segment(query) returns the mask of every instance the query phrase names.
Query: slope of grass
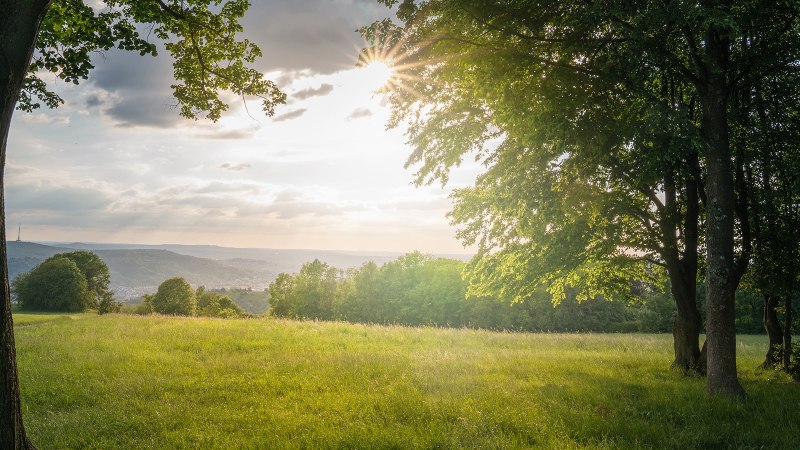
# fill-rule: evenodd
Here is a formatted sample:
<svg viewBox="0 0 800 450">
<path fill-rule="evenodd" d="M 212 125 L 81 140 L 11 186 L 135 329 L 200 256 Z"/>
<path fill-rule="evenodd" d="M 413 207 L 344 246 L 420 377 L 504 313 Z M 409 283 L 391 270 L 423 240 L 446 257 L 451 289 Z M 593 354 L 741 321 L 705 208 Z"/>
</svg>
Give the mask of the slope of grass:
<svg viewBox="0 0 800 450">
<path fill-rule="evenodd" d="M 48 321 L 16 329 L 25 421 L 32 439 L 41 448 L 682 448 L 796 448 L 800 439 L 800 387 L 777 372 L 757 370 L 765 344 L 763 337 L 742 337 L 738 343 L 741 379 L 750 396 L 744 404 L 706 396 L 704 380 L 668 370 L 672 343 L 669 335 L 511 334 L 469 330 L 389 327 L 260 319 L 246 320 L 188 319 L 110 315 Z"/>
</svg>

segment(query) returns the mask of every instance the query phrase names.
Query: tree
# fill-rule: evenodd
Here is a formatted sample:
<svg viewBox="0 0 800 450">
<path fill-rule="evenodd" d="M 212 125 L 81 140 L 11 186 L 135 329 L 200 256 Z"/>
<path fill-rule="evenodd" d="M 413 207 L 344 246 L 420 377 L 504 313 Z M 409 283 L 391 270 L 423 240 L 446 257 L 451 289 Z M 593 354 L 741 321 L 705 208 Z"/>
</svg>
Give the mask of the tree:
<svg viewBox="0 0 800 450">
<path fill-rule="evenodd" d="M 736 103 L 750 105 L 754 114 L 742 107 L 738 108 L 743 118 L 741 125 L 733 130 L 733 140 L 740 152 L 746 156 L 748 163 L 742 169 L 748 179 L 747 199 L 752 219 L 753 266 L 747 278 L 748 284 L 763 296 L 763 325 L 770 340 L 764 364 L 771 367 L 780 364 L 788 371 L 791 353 L 781 350 L 791 348 L 792 297 L 797 293 L 800 259 L 800 165 L 797 160 L 800 126 L 799 115 L 800 93 L 797 89 L 800 78 L 795 71 L 754 81 L 736 96 Z M 784 311 L 784 321 L 782 326 L 778 312 L 779 308 Z"/>
<path fill-rule="evenodd" d="M 195 292 L 184 278 L 178 277 L 174 277 L 165 281 L 160 284 L 156 293 L 150 301 L 153 312 L 166 315 L 195 316 L 197 308 L 197 300 Z"/>
<path fill-rule="evenodd" d="M 453 217 L 465 242 L 479 244 L 479 255 L 473 262 L 472 292 L 497 292 L 506 298 L 522 300 L 540 285 L 546 285 L 558 301 L 567 286 L 581 288 L 580 298 L 624 296 L 625 280 L 651 277 L 645 260 L 668 269 L 680 319 L 676 323 L 676 364 L 706 360 L 696 354 L 699 317 L 693 299 L 701 243 L 706 250 L 708 392 L 741 397 L 744 393 L 736 377 L 734 293 L 749 261 L 750 239 L 743 178 L 737 170 L 747 162 L 732 150 L 729 131 L 737 119 L 728 101 L 745 81 L 792 69 L 798 57 L 798 17 L 794 5 L 757 2 L 650 3 L 646 2 L 494 2 L 434 0 L 422 2 L 402 1 L 397 10 L 402 27 L 385 20 L 362 30 L 375 46 L 366 52 L 391 57 L 398 73 L 389 89 L 393 111 L 391 126 L 409 120 L 408 136 L 415 149 L 407 164 L 419 164 L 418 182 L 447 181 L 449 170 L 471 152 L 489 168 L 476 187 L 458 192 Z"/>
<path fill-rule="evenodd" d="M 77 312 L 85 311 L 92 303 L 93 297 L 86 280 L 79 267 L 69 258 L 55 256 L 43 262 L 28 273 L 21 274 L 14 280 L 13 289 L 18 303 L 22 309 L 41 311 L 54 311 Z"/>
<path fill-rule="evenodd" d="M 110 281 L 110 275 L 108 267 L 102 259 L 93 252 L 80 250 L 55 255 L 46 261 L 56 258 L 65 258 L 74 262 L 86 280 L 88 288 L 92 298 L 89 304 L 89 308 L 98 308 L 101 302 L 110 307 L 112 295 L 109 287 Z"/>
<path fill-rule="evenodd" d="M 53 108 L 63 101 L 35 75 L 41 70 L 52 72 L 64 81 L 75 83 L 86 78 L 93 66 L 90 55 L 94 52 L 116 48 L 155 55 L 158 47 L 139 35 L 137 26 L 144 25 L 150 35 L 167 42 L 166 49 L 173 56 L 176 81 L 173 90 L 181 115 L 190 118 L 205 117 L 216 121 L 227 107 L 219 95 L 224 91 L 231 91 L 239 96 L 260 96 L 265 114 L 272 115 L 275 105 L 285 101 L 285 96 L 274 83 L 263 79 L 262 74 L 246 66 L 260 56 L 260 49 L 248 40 L 238 41 L 235 35 L 242 30 L 239 21 L 248 7 L 248 0 L 230 0 L 223 3 L 209 0 L 186 2 L 175 0 L 105 0 L 106 10 L 99 12 L 80 0 L 0 0 L 0 103 L 0 167 L 4 167 L 6 148 L 12 115 L 17 106 L 28 111 L 40 107 L 41 103 Z M 3 337 L 0 347 L 0 448 L 33 448 L 25 434 L 21 416 L 8 277 L 2 173 L 0 175 L 0 260 L 3 276 L 3 299 L 0 314 L 0 331 Z"/>
<path fill-rule="evenodd" d="M 197 301 L 197 316 L 231 318 L 240 317 L 244 314 L 239 306 L 235 303 L 226 295 L 208 291 L 203 286 L 199 286 L 195 294 Z"/>
<path fill-rule="evenodd" d="M 294 318 L 299 317 L 296 311 L 295 292 L 294 294 L 295 284 L 295 277 L 286 273 L 280 273 L 273 282 L 269 284 L 268 291 L 269 297 L 268 301 L 270 305 L 269 314 L 278 317 Z"/>
</svg>

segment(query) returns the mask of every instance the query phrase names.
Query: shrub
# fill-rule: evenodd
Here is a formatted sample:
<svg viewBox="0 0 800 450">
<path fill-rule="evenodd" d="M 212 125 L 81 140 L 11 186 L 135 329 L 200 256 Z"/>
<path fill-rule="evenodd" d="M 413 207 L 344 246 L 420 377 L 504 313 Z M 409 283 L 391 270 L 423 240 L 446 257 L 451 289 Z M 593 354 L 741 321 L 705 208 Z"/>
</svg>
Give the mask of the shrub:
<svg viewBox="0 0 800 450">
<path fill-rule="evenodd" d="M 97 309 L 98 314 L 114 313 L 118 313 L 122 310 L 122 305 L 120 302 L 114 301 L 112 296 L 110 295 L 104 295 L 100 300 L 98 304 Z"/>
<path fill-rule="evenodd" d="M 206 291 L 201 285 L 196 292 L 197 304 L 197 316 L 211 317 L 234 318 L 243 316 L 243 312 L 228 296 L 212 292 Z"/>
</svg>

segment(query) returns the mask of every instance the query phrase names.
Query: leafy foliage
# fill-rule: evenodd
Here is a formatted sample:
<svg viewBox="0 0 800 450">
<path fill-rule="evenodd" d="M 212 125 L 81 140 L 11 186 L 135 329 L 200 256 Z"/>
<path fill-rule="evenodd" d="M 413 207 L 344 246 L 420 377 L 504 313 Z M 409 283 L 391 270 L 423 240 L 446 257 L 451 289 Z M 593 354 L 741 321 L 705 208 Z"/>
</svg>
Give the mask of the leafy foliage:
<svg viewBox="0 0 800 450">
<path fill-rule="evenodd" d="M 277 317 L 349 321 L 347 322 L 482 328 L 504 330 L 547 331 L 600 331 L 613 332 L 634 331 L 657 332 L 669 331 L 675 311 L 674 303 L 659 289 L 646 289 L 637 303 L 632 305 L 602 300 L 578 301 L 576 290 L 567 290 L 564 301 L 554 308 L 549 294 L 541 289 L 519 302 L 509 303 L 490 296 L 480 297 L 468 295 L 467 282 L 461 277 L 466 265 L 462 262 L 413 252 L 380 267 L 371 262 L 349 271 L 338 270 L 318 261 L 306 264 L 299 275 L 282 274 L 270 285 L 270 314 Z"/>
<path fill-rule="evenodd" d="M 241 317 L 245 314 L 238 305 L 232 301 L 229 296 L 205 290 L 204 286 L 199 286 L 195 294 L 197 301 L 196 315 L 201 316 L 210 317 L 233 318 Z"/>
<path fill-rule="evenodd" d="M 88 251 L 79 250 L 55 255 L 47 260 L 58 258 L 65 258 L 74 262 L 86 280 L 88 289 L 92 297 L 88 307 L 98 309 L 103 304 L 102 312 L 112 312 L 116 307 L 113 300 L 113 295 L 109 287 L 110 281 L 110 275 L 108 267 L 102 259 L 95 253 Z"/>
<path fill-rule="evenodd" d="M 64 81 L 76 84 L 87 77 L 93 66 L 91 54 L 116 48 L 156 56 L 159 47 L 147 39 L 152 35 L 166 42 L 165 47 L 172 57 L 176 83 L 171 85 L 181 116 L 194 119 L 203 116 L 215 122 L 228 107 L 221 95 L 227 91 L 241 97 L 255 96 L 261 99 L 263 111 L 272 116 L 276 104 L 284 103 L 286 97 L 273 82 L 263 79 L 263 74 L 247 65 L 262 55 L 259 47 L 248 40 L 238 40 L 236 36 L 243 30 L 239 22 L 250 4 L 247 0 L 230 0 L 225 2 L 206 0 L 187 2 L 176 0 L 135 1 L 131 0 L 105 0 L 105 7 L 97 11 L 81 0 L 56 0 L 51 3 L 40 29 L 34 57 L 25 80 L 18 105 L 21 110 L 31 111 L 42 106 L 55 107 L 64 102 L 57 94 L 49 90 L 39 75 L 43 71 L 51 72 Z M 141 31 L 146 29 L 147 35 L 143 37 Z"/>
<path fill-rule="evenodd" d="M 197 300 L 195 292 L 186 280 L 180 277 L 175 277 L 167 280 L 160 284 L 157 291 L 149 300 L 149 305 L 155 313 L 170 315 L 175 315 L 190 316 L 195 315 L 197 307 Z"/>
<path fill-rule="evenodd" d="M 72 312 L 85 311 L 91 304 L 93 300 L 93 294 L 89 289 L 87 281 L 77 264 L 69 258 L 58 256 L 54 256 L 39 265 L 31 271 L 20 275 L 14 280 L 12 289 L 18 303 L 22 309 L 46 311 L 68 311 Z"/>
<path fill-rule="evenodd" d="M 478 244 L 479 252 L 469 267 L 470 293 L 520 301 L 540 287 L 546 287 L 558 303 L 569 289 L 578 289 L 579 300 L 597 297 L 636 300 L 628 288 L 632 279 L 655 283 L 660 269 L 675 260 L 672 270 L 687 272 L 687 283 L 694 286 L 697 262 L 699 185 L 702 175 L 697 153 L 702 149 L 695 87 L 680 77 L 674 61 L 662 53 L 674 43 L 661 22 L 675 20 L 673 6 L 560 2 L 545 5 L 521 2 L 511 4 L 435 1 L 401 3 L 397 12 L 402 26 L 386 20 L 361 30 L 373 45 L 388 48 L 396 69 L 396 81 L 388 90 L 393 108 L 392 127 L 407 122 L 409 142 L 416 148 L 406 164 L 417 167 L 417 183 L 447 182 L 450 170 L 471 156 L 488 167 L 473 187 L 456 190 L 451 218 L 465 244 Z M 677 269 L 680 258 L 686 258 L 689 268 Z"/>
</svg>

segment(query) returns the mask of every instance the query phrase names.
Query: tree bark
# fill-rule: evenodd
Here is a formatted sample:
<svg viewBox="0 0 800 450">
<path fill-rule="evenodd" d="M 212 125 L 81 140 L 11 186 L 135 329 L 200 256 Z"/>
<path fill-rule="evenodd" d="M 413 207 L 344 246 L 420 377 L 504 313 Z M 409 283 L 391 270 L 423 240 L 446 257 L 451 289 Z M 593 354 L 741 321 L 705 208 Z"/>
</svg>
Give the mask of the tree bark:
<svg viewBox="0 0 800 450">
<path fill-rule="evenodd" d="M 0 449 L 29 449 L 34 448 L 26 436 L 21 414 L 19 385 L 18 381 L 7 262 L 6 234 L 4 200 L 4 172 L 8 137 L 12 117 L 33 52 L 40 24 L 50 4 L 50 0 L 0 0 L 0 83 L 0 164 L 0 276 L 2 280 L 2 301 L 0 307 L 0 334 L 2 338 L 0 345 Z"/>
<path fill-rule="evenodd" d="M 663 227 L 661 239 L 663 246 L 663 256 L 666 262 L 670 281 L 672 294 L 675 301 L 677 314 L 673 322 L 674 360 L 671 366 L 686 370 L 705 374 L 705 364 L 700 364 L 699 338 L 702 327 L 702 321 L 696 302 L 697 270 L 698 264 L 698 242 L 699 196 L 698 185 L 692 174 L 685 177 L 685 192 L 686 208 L 683 219 L 683 226 L 681 230 L 677 218 L 680 214 L 677 204 L 677 193 L 674 173 L 668 169 L 664 176 L 665 206 L 665 216 L 662 220 Z M 682 256 L 676 237 L 680 233 L 684 238 Z M 687 159 L 687 165 L 697 164 L 696 154 Z"/>
<path fill-rule="evenodd" d="M 785 325 L 783 331 L 783 366 L 786 371 L 790 371 L 791 367 L 792 347 L 792 304 L 791 295 L 787 295 L 785 298 Z"/>
<path fill-rule="evenodd" d="M 736 359 L 735 307 L 735 294 L 741 275 L 734 257 L 735 184 L 731 169 L 731 151 L 729 142 L 728 101 L 729 88 L 727 74 L 730 46 L 724 31 L 711 27 L 707 33 L 704 45 L 707 65 L 703 75 L 704 83 L 701 91 L 703 115 L 702 130 L 706 143 L 705 147 L 707 170 L 707 272 L 706 291 L 707 313 L 707 389 L 709 393 L 743 398 L 745 393 L 737 378 Z"/>
<path fill-rule="evenodd" d="M 685 371 L 692 371 L 700 373 L 704 373 L 704 369 L 700 362 L 700 352 L 699 341 L 701 324 L 699 314 L 682 315 L 678 313 L 673 322 L 673 330 L 674 350 L 675 358 L 672 365 Z"/>
<path fill-rule="evenodd" d="M 769 339 L 769 345 L 763 365 L 764 368 L 773 367 L 781 361 L 779 349 L 783 344 L 784 334 L 776 310 L 778 299 L 771 295 L 764 295 L 764 312 L 763 323 Z"/>
</svg>

